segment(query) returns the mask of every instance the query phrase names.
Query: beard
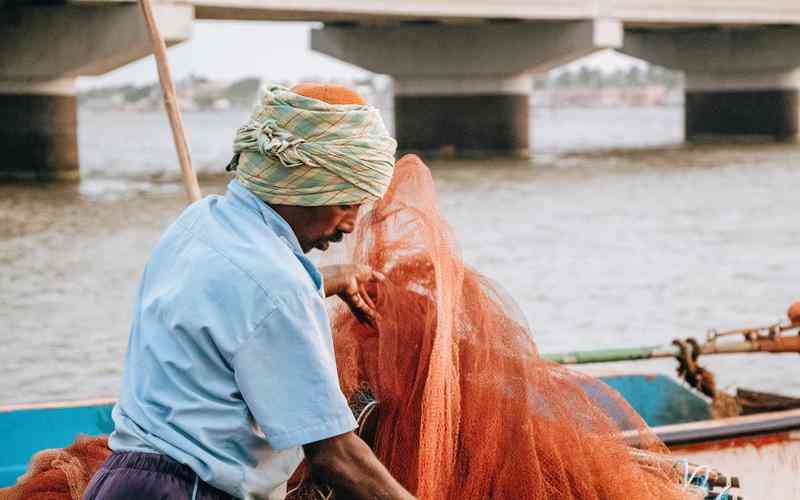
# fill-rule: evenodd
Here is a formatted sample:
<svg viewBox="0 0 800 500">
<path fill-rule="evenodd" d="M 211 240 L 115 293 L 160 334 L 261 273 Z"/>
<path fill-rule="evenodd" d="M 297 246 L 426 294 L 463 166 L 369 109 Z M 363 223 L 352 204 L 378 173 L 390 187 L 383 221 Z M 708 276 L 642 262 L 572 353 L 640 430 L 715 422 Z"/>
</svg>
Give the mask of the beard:
<svg viewBox="0 0 800 500">
<path fill-rule="evenodd" d="M 342 241 L 344 237 L 344 233 L 340 231 L 336 231 L 332 236 L 326 237 L 321 238 L 317 240 L 313 247 L 321 251 L 326 251 L 329 247 L 331 243 L 337 243 Z"/>
</svg>

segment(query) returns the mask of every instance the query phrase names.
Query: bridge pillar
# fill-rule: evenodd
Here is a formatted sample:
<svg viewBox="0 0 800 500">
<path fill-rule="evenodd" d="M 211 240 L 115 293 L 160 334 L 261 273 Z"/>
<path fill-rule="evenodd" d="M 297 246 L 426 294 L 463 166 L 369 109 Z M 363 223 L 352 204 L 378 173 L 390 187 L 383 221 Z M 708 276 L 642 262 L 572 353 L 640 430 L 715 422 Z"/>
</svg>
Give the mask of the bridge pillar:
<svg viewBox="0 0 800 500">
<path fill-rule="evenodd" d="M 781 141 L 797 141 L 800 137 L 800 37 L 800 29 L 772 27 L 740 29 L 699 29 L 681 32 L 634 32 L 626 34 L 623 52 L 656 64 L 684 71 L 686 75 L 686 139 L 691 142 L 713 140 L 761 139 Z"/>
<path fill-rule="evenodd" d="M 77 76 L 101 74 L 151 53 L 149 35 L 138 4 L 67 4 L 8 5 L 0 18 L 0 140 L 0 180 L 25 179 L 55 180 L 60 179 L 77 179 L 79 175 L 77 133 L 77 102 L 74 83 Z M 167 43 L 171 45 L 189 38 L 194 17 L 194 8 L 188 5 L 155 4 L 154 13 Z"/>
<path fill-rule="evenodd" d="M 466 156 L 483 155 L 527 155 L 529 150 L 530 94 L 531 90 L 530 73 L 544 71 L 605 48 L 621 46 L 623 30 L 619 21 L 601 19 L 581 22 L 519 22 L 513 21 L 461 24 L 426 24 L 412 23 L 378 26 L 341 26 L 331 25 L 312 31 L 311 45 L 313 49 L 378 73 L 391 75 L 395 82 L 395 125 L 400 150 L 437 154 Z"/>
<path fill-rule="evenodd" d="M 526 156 L 529 150 L 529 97 L 531 89 L 531 78 L 525 74 L 512 77 L 491 77 L 473 78 L 467 75 L 436 79 L 396 78 L 394 106 L 396 134 L 398 142 L 405 151 L 418 151 L 429 154 L 444 156 L 452 155 L 473 156 L 479 155 Z"/>
<path fill-rule="evenodd" d="M 77 130 L 77 100 L 74 87 L 74 78 L 59 81 L 30 83 L 0 82 L 0 144 L 2 144 L 3 160 L 0 164 L 0 178 L 47 180 L 66 180 L 79 178 Z"/>
<path fill-rule="evenodd" d="M 745 75 L 688 73 L 686 78 L 685 121 L 686 139 L 691 142 L 713 140 L 721 138 L 761 138 L 778 141 L 795 141 L 800 139 L 800 80 L 789 73 L 771 73 Z"/>
</svg>

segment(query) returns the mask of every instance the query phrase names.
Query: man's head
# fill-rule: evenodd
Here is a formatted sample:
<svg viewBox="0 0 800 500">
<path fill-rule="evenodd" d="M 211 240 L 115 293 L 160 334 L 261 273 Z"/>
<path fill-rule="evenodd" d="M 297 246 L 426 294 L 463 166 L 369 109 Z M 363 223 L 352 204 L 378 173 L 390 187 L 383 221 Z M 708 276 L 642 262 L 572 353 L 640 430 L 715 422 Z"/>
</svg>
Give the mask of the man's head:
<svg viewBox="0 0 800 500">
<path fill-rule="evenodd" d="M 366 105 L 365 99 L 356 92 L 340 85 L 302 84 L 289 89 L 272 85 L 265 89 L 265 96 L 257 106 L 249 123 L 239 129 L 234 147 L 236 154 L 233 164 L 240 182 L 272 207 L 290 224 L 305 253 L 314 248 L 326 250 L 331 242 L 340 241 L 345 233 L 353 232 L 360 205 L 367 201 L 378 199 L 385 193 L 391 179 L 396 143 L 388 134 L 377 110 Z"/>
<path fill-rule="evenodd" d="M 348 205 L 331 205 L 312 207 L 273 205 L 274 209 L 280 213 L 290 223 L 301 245 L 302 251 L 307 252 L 314 248 L 324 251 L 328 248 L 331 242 L 340 242 L 344 235 L 353 232 L 360 204 L 350 204 Z M 343 86 L 306 83 L 294 86 L 291 90 L 296 94 L 315 99 L 334 105 L 343 104 L 352 104 L 363 105 L 367 102 L 356 92 Z"/>
</svg>

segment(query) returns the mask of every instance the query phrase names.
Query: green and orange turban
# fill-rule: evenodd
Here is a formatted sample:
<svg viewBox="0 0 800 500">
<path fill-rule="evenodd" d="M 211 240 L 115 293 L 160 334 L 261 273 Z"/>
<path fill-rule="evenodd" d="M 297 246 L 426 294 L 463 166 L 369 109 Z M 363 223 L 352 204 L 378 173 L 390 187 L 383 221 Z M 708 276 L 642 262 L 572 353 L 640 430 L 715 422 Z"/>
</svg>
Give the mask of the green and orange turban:
<svg viewBox="0 0 800 500">
<path fill-rule="evenodd" d="M 388 188 L 392 175 L 397 143 L 388 133 L 377 109 L 364 103 L 357 94 L 341 87 L 317 86 L 296 87 L 294 91 L 278 85 L 267 85 L 248 122 L 238 129 L 234 143 L 234 159 L 229 167 L 236 170 L 236 177 L 244 186 L 268 203 L 303 206 L 350 205 L 381 198 Z"/>
</svg>

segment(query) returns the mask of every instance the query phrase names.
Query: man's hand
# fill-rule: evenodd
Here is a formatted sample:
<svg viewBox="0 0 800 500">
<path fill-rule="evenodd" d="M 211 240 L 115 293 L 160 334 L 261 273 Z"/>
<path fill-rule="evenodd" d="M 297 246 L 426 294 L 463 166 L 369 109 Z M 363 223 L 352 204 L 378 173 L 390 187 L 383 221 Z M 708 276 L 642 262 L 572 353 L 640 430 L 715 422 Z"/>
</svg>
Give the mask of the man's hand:
<svg viewBox="0 0 800 500">
<path fill-rule="evenodd" d="M 330 486 L 336 494 L 337 498 L 345 498 L 353 500 L 416 500 L 413 496 L 398 483 L 375 456 L 367 444 L 353 433 L 352 432 L 303 446 L 312 475 L 317 482 Z"/>
<path fill-rule="evenodd" d="M 327 297 L 338 295 L 349 307 L 355 316 L 360 320 L 374 326 L 379 317 L 377 310 L 370 292 L 372 290 L 374 295 L 374 285 L 386 279 L 382 274 L 364 265 L 336 265 L 321 268 L 325 289 L 325 293 Z"/>
</svg>

